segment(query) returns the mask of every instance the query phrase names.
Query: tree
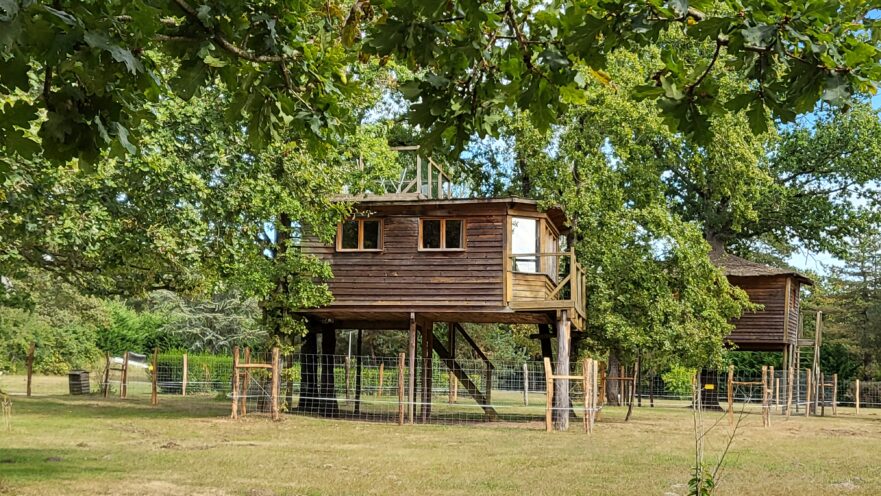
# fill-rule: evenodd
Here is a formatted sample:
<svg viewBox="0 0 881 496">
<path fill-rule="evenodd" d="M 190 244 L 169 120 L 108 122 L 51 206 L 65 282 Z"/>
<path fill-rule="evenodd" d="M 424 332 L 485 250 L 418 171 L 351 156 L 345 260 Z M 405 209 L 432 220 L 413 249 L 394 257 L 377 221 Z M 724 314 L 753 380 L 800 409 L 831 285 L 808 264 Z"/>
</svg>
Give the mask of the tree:
<svg viewBox="0 0 881 496">
<path fill-rule="evenodd" d="M 745 109 L 753 132 L 764 130 L 767 112 L 786 120 L 813 109 L 818 100 L 846 106 L 851 94 L 872 92 L 881 76 L 876 18 L 868 15 L 873 6 L 864 2 L 821 0 L 815 2 L 742 0 L 570 2 L 513 1 L 473 2 L 378 1 L 326 2 L 210 2 L 193 4 L 186 0 L 114 0 L 96 3 L 7 0 L 0 5 L 0 98 L 3 102 L 3 150 L 0 174 L 10 174 L 17 159 L 40 153 L 57 163 L 77 158 L 87 166 L 108 150 L 115 156 L 133 153 L 145 135 L 138 122 L 151 119 L 151 107 L 171 93 L 187 101 L 220 79 L 230 91 L 223 119 L 230 124 L 245 119 L 249 142 L 262 149 L 289 131 L 323 140 L 345 120 L 344 96 L 360 87 L 358 58 L 393 58 L 415 70 L 418 77 L 402 90 L 414 102 L 410 120 L 430 130 L 428 137 L 464 143 L 474 134 L 492 133 L 506 108 L 527 109 L 540 130 L 581 100 L 587 81 L 609 81 L 605 65 L 609 54 L 650 44 L 672 29 L 714 45 L 712 52 L 692 66 L 673 50 L 664 54 L 665 65 L 637 93 L 656 100 L 674 129 L 703 139 L 710 115 Z M 738 95 L 721 96 L 716 82 L 724 66 L 740 69 L 749 83 Z"/>
</svg>

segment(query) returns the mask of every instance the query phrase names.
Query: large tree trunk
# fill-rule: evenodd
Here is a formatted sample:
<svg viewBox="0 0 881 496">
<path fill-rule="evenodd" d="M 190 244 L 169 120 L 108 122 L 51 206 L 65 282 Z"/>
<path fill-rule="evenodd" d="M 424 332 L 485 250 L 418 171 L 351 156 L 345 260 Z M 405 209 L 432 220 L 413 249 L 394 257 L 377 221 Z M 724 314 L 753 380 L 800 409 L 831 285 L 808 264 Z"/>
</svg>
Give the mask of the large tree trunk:
<svg viewBox="0 0 881 496">
<path fill-rule="evenodd" d="M 623 398 L 619 398 L 619 396 L 622 392 L 620 389 L 620 381 L 616 379 L 607 379 L 605 387 L 606 399 L 606 404 L 610 406 L 619 406 L 623 404 Z M 612 350 L 609 355 L 609 359 L 607 377 L 621 377 L 622 371 L 620 361 L 616 352 Z"/>
<path fill-rule="evenodd" d="M 304 337 L 301 345 L 300 354 L 300 367 L 301 383 L 298 410 L 306 412 L 318 412 L 318 407 L 317 401 L 318 393 L 318 374 L 317 351 L 317 332 L 310 330 Z"/>
<path fill-rule="evenodd" d="M 719 404 L 719 373 L 715 370 L 701 369 L 699 377 L 700 381 L 701 393 L 700 397 L 701 401 L 701 408 L 706 411 L 723 411 Z"/>
<path fill-rule="evenodd" d="M 335 364 L 336 338 L 336 329 L 332 324 L 324 326 L 322 333 L 321 377 L 318 393 L 320 413 L 325 416 L 335 417 L 339 415 L 339 406 L 336 397 L 334 372 Z"/>
</svg>

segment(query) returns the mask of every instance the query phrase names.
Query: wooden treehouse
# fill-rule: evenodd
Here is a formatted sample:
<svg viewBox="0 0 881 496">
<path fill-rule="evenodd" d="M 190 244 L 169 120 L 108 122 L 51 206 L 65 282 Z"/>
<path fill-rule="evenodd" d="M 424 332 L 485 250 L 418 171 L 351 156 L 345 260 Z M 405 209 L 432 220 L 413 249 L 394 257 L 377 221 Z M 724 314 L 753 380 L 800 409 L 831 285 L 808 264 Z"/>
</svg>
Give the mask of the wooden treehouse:
<svg viewBox="0 0 881 496">
<path fill-rule="evenodd" d="M 802 285 L 813 285 L 812 280 L 797 272 L 787 269 L 782 269 L 754 262 L 721 252 L 713 252 L 710 257 L 714 264 L 723 270 L 730 283 L 744 290 L 748 295 L 751 302 L 759 304 L 764 307 L 756 312 L 748 312 L 732 322 L 736 326 L 733 332 L 725 338 L 727 342 L 737 346 L 737 350 L 752 351 L 778 351 L 784 353 L 784 366 L 788 366 L 799 344 L 800 299 Z"/>
<path fill-rule="evenodd" d="M 452 197 L 451 181 L 437 163 L 417 157 L 415 174 L 398 182 L 389 194 L 343 198 L 354 203 L 354 216 L 338 225 L 335 242 L 327 245 L 307 236 L 302 243 L 302 251 L 329 262 L 334 277 L 326 282 L 335 299 L 328 306 L 304 310 L 312 332 L 330 336 L 337 330 L 400 330 L 409 332 L 408 420 L 430 417 L 431 401 L 431 360 L 435 353 L 467 392 L 481 405 L 488 417 L 495 417 L 489 398 L 491 387 L 481 392 L 457 361 L 454 342 L 457 335 L 476 348 L 461 323 L 538 324 L 543 349 L 550 350 L 550 337 L 559 337 L 556 368 L 558 374 L 568 374 L 570 331 L 584 330 L 586 282 L 585 274 L 572 249 L 562 248 L 567 226 L 563 212 L 559 208 L 541 209 L 536 201 L 520 198 L 465 199 Z M 447 324 L 447 343 L 434 338 L 434 323 Z M 424 365 L 417 393 L 417 341 L 421 341 L 420 360 Z M 413 412 L 419 396 L 421 412 Z M 475 351 L 486 360 L 479 348 Z"/>
</svg>

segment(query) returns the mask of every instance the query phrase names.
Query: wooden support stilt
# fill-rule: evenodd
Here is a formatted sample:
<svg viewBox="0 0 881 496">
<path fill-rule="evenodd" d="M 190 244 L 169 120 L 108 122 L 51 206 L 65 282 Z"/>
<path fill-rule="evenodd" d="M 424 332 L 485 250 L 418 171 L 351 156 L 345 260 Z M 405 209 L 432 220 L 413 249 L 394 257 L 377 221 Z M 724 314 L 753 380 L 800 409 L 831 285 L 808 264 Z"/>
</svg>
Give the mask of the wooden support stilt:
<svg viewBox="0 0 881 496">
<path fill-rule="evenodd" d="M 398 359 L 398 386 L 397 390 L 398 394 L 398 425 L 403 425 L 405 416 L 404 410 L 404 380 L 405 358 L 405 354 L 400 352 Z"/>
<path fill-rule="evenodd" d="M 554 423 L 554 428 L 559 431 L 564 431 L 568 429 L 569 423 L 569 411 L 570 407 L 569 394 L 569 381 L 568 377 L 570 372 L 569 362 L 570 344 L 570 336 L 571 324 L 568 318 L 568 310 L 561 310 L 557 323 L 557 364 L 555 375 L 563 377 L 557 380 L 558 391 L 554 396 L 555 401 L 554 405 L 556 412 Z"/>
<path fill-rule="evenodd" d="M 832 377 L 832 398 L 831 400 L 832 416 L 837 416 L 837 402 L 838 380 L 838 376 L 836 372 Z"/>
<path fill-rule="evenodd" d="M 232 402 L 231 407 L 231 419 L 238 419 L 238 399 L 239 377 L 239 347 L 234 345 L 233 350 L 232 384 L 231 391 Z"/>
<path fill-rule="evenodd" d="M 244 417 L 247 413 L 247 405 L 249 396 L 250 384 L 250 379 L 251 377 L 249 368 L 245 368 L 242 374 L 242 382 L 240 398 L 240 415 Z M 248 365 L 251 364 L 251 352 L 250 347 L 245 347 L 243 356 L 244 364 Z M 260 410 L 258 406 L 258 411 Z"/>
<path fill-rule="evenodd" d="M 151 405 L 158 405 L 158 348 L 154 348 L 154 352 L 152 357 L 151 380 Z"/>
<path fill-rule="evenodd" d="M 727 414 L 729 426 L 733 427 L 734 423 L 734 413 L 733 409 L 734 395 L 734 365 L 730 364 L 728 368 L 727 385 Z"/>
<path fill-rule="evenodd" d="M 826 387 L 825 374 L 821 374 L 819 378 L 819 388 L 818 399 L 820 411 L 821 416 L 825 416 L 826 396 Z"/>
<path fill-rule="evenodd" d="M 769 414 L 770 406 L 769 402 L 770 390 L 768 382 L 768 366 L 762 366 L 762 378 L 761 382 L 762 392 L 762 418 L 764 427 L 768 427 L 770 424 L 770 416 Z"/>
<path fill-rule="evenodd" d="M 524 406 L 529 406 L 529 377 L 528 364 L 524 363 L 522 369 L 523 367 L 523 400 Z"/>
<path fill-rule="evenodd" d="M 415 423 L 415 382 L 416 356 L 416 341 L 417 327 L 414 313 L 410 313 L 409 345 L 408 398 L 408 417 L 410 425 Z"/>
<path fill-rule="evenodd" d="M 26 371 L 27 375 L 26 382 L 26 396 L 31 398 L 32 392 L 32 381 L 33 367 L 35 352 L 35 342 L 31 342 L 29 346 L 27 355 L 26 360 Z"/>
<path fill-rule="evenodd" d="M 776 382 L 775 369 L 772 365 L 769 368 L 768 387 L 769 385 L 769 408 L 772 404 L 776 407 L 777 403 L 776 399 L 775 390 Z"/>
<path fill-rule="evenodd" d="M 186 396 L 188 379 L 188 353 L 184 351 L 182 359 L 182 396 Z"/>
<path fill-rule="evenodd" d="M 272 348 L 271 363 L 271 395 L 270 412 L 272 420 L 276 421 L 280 420 L 279 396 L 280 386 L 280 355 L 278 346 Z"/>
<path fill-rule="evenodd" d="M 362 330 L 357 330 L 356 355 L 355 392 L 355 398 L 354 413 L 359 416 L 361 409 L 362 379 Z"/>
<path fill-rule="evenodd" d="M 855 379 L 855 388 L 854 392 L 855 396 L 855 414 L 858 415 L 860 414 L 860 379 Z"/>
<path fill-rule="evenodd" d="M 544 369 L 546 380 L 546 407 L 545 420 L 547 432 L 553 432 L 553 416 L 554 386 L 553 373 L 549 358 L 545 357 L 544 360 Z"/>
<path fill-rule="evenodd" d="M 424 323 L 422 330 L 422 379 L 421 383 L 422 389 L 420 415 L 420 421 L 425 423 L 430 420 L 432 401 L 432 392 L 433 368 L 432 364 L 433 350 L 433 324 L 429 323 Z"/>
<path fill-rule="evenodd" d="M 812 405 L 812 378 L 813 372 L 809 367 L 806 371 L 806 395 L 805 416 L 808 417 L 811 415 Z"/>
<path fill-rule="evenodd" d="M 452 360 L 456 360 L 456 338 L 457 330 L 453 323 L 447 323 L 448 350 Z M 449 381 L 449 403 L 454 405 L 457 401 L 458 383 L 454 373 L 450 370 L 448 379 Z"/>
<path fill-rule="evenodd" d="M 129 359 L 129 352 L 125 351 L 123 358 L 123 363 L 121 372 L 120 387 L 120 398 L 126 399 L 127 395 L 127 375 Z"/>
<path fill-rule="evenodd" d="M 792 367 L 789 367 L 788 372 L 788 377 L 786 391 L 787 396 L 786 401 L 785 413 L 787 417 L 790 417 L 792 409 L 793 390 L 794 370 Z"/>
<path fill-rule="evenodd" d="M 379 368 L 378 386 L 377 395 L 378 398 L 381 398 L 382 396 L 384 384 L 384 362 L 381 362 Z"/>
</svg>

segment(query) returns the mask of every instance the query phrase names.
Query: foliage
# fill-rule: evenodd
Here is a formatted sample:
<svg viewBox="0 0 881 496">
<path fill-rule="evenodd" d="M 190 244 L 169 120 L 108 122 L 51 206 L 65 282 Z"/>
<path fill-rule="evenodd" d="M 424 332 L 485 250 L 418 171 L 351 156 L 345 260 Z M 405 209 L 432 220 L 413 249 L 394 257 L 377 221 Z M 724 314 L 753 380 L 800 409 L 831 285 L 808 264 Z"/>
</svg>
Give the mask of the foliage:
<svg viewBox="0 0 881 496">
<path fill-rule="evenodd" d="M 223 356 L 206 353 L 187 353 L 188 367 L 188 382 L 187 393 L 216 392 L 230 392 L 232 376 L 232 359 L 229 355 Z M 158 385 L 164 393 L 180 394 L 183 372 L 182 352 L 163 352 L 158 355 L 157 359 Z"/>
<path fill-rule="evenodd" d="M 673 365 L 670 369 L 661 375 L 665 390 L 673 393 L 679 396 L 686 396 L 690 395 L 693 387 L 692 383 L 696 373 L 695 368 L 689 368 L 678 365 Z"/>
<path fill-rule="evenodd" d="M 21 309 L 4 307 L 0 307 L 0 349 L 4 350 L 0 356 L 0 371 L 19 373 L 23 372 L 30 343 L 36 343 L 33 368 L 36 373 L 53 374 L 65 373 L 72 368 L 84 367 L 97 357 L 95 346 L 95 331 L 91 327 L 76 323 L 65 326 L 54 326 L 46 317 Z"/>
<path fill-rule="evenodd" d="M 149 107 L 172 95 L 187 101 L 221 80 L 229 90 L 224 121 L 245 123 L 249 142 L 259 149 L 279 140 L 287 130 L 315 142 L 345 126 L 347 108 L 341 102 L 361 87 L 359 58 L 395 59 L 415 70 L 418 78 L 401 89 L 413 102 L 410 121 L 431 130 L 429 135 L 464 142 L 473 134 L 492 132 L 508 108 L 525 109 L 541 130 L 584 98 L 583 91 L 589 80 L 609 84 L 611 76 L 605 72 L 609 54 L 653 43 L 666 33 L 674 30 L 714 48 L 696 62 L 671 49 L 663 53 L 663 67 L 631 96 L 655 99 L 672 128 L 705 140 L 710 116 L 744 110 L 754 133 L 764 129 L 768 113 L 785 120 L 813 109 L 819 100 L 845 106 L 853 93 L 871 93 L 881 76 L 876 17 L 867 15 L 872 6 L 861 2 L 766 2 L 754 0 L 638 2 L 619 0 L 598 3 L 540 2 L 426 2 L 422 0 L 366 2 L 206 2 L 142 0 L 135 2 L 115 0 L 96 3 L 7 0 L 0 5 L 0 51 L 4 146 L 1 175 L 11 172 L 16 160 L 40 153 L 57 163 L 76 158 L 86 166 L 108 150 L 115 156 L 134 153 L 146 135 L 139 122 L 153 118 Z M 724 96 L 717 87 L 722 68 L 741 70 L 746 84 L 742 92 Z"/>
<path fill-rule="evenodd" d="M 129 351 L 143 354 L 152 352 L 157 347 L 162 350 L 179 348 L 182 344 L 180 339 L 162 331 L 163 327 L 168 322 L 168 318 L 162 314 L 146 311 L 139 312 L 120 302 L 108 302 L 108 309 L 110 316 L 109 324 L 100 327 L 97 333 L 96 346 L 100 351 L 110 353 L 115 356 L 121 356 L 124 352 Z"/>
<path fill-rule="evenodd" d="M 760 352 L 738 351 L 735 353 L 730 353 L 728 357 L 730 364 L 734 365 L 736 374 L 743 374 L 749 376 L 759 376 L 763 366 L 772 366 L 781 371 L 783 367 L 782 360 L 782 354 L 778 352 Z"/>
</svg>

